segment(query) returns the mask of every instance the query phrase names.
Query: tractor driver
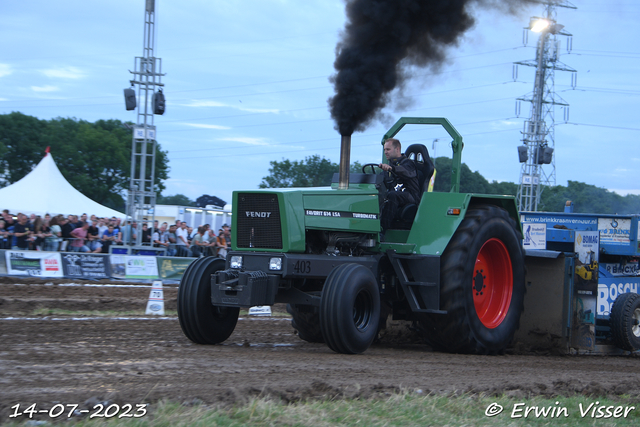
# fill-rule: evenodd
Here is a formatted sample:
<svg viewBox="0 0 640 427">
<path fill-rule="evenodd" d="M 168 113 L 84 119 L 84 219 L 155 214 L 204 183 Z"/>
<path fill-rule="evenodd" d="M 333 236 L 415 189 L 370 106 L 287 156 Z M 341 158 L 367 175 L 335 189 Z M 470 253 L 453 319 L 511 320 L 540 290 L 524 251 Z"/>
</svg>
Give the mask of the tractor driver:
<svg viewBox="0 0 640 427">
<path fill-rule="evenodd" d="M 419 201 L 419 188 L 417 171 L 414 162 L 401 153 L 401 144 L 399 140 L 391 137 L 384 142 L 384 153 L 389 164 L 382 163 L 378 166 L 384 171 L 385 177 L 385 183 L 388 191 L 381 209 L 381 224 L 383 233 L 390 228 L 393 220 L 398 217 L 402 207 L 411 204 L 417 204 Z"/>
</svg>

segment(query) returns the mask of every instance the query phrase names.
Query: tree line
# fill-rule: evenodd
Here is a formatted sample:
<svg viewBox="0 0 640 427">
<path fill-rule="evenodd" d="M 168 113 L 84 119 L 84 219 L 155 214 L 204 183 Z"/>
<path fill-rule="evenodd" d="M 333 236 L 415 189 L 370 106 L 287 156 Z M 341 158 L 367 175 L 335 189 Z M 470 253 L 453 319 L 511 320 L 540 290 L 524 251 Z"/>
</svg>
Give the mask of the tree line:
<svg viewBox="0 0 640 427">
<path fill-rule="evenodd" d="M 93 123 L 73 118 L 57 118 L 49 120 L 43 120 L 17 112 L 8 114 L 0 115 L 0 188 L 9 185 L 23 178 L 41 161 L 48 146 L 60 171 L 66 180 L 84 195 L 101 204 L 125 212 L 125 195 L 130 183 L 132 139 L 132 123 L 124 123 L 118 120 L 99 120 Z M 156 192 L 160 194 L 165 187 L 163 181 L 167 179 L 169 170 L 167 152 L 161 149 L 160 144 L 156 144 L 155 183 Z"/>
<path fill-rule="evenodd" d="M 574 204 L 574 212 L 581 213 L 616 214 L 640 214 L 640 196 L 636 195 L 622 196 L 614 192 L 588 184 L 576 181 L 569 181 L 567 186 L 558 185 L 544 187 L 538 207 L 540 211 L 555 212 L 563 212 L 566 201 L 571 200 Z M 304 161 L 291 161 L 286 159 L 270 162 L 269 175 L 265 177 L 259 185 L 260 188 L 296 187 L 308 187 L 329 186 L 334 173 L 338 172 L 339 165 L 317 155 L 307 157 Z M 511 182 L 489 181 L 478 172 L 474 172 L 463 162 L 461 169 L 460 192 L 469 193 L 512 195 L 518 196 L 518 184 Z M 451 159 L 447 157 L 439 157 L 435 159 L 436 177 L 434 184 L 434 192 L 449 192 L 451 180 Z M 362 172 L 362 165 L 356 161 L 350 168 L 351 173 Z"/>
<path fill-rule="evenodd" d="M 25 176 L 41 161 L 47 146 L 51 147 L 51 152 L 63 176 L 79 191 L 96 202 L 121 211 L 125 208 L 125 195 L 130 181 L 131 167 L 132 123 L 125 123 L 118 120 L 99 120 L 93 123 L 73 118 L 59 118 L 43 120 L 17 112 L 0 115 L 0 187 L 12 184 Z M 567 200 L 573 200 L 576 212 L 610 214 L 640 214 L 640 195 L 621 196 L 605 189 L 577 181 L 568 181 L 567 187 L 562 185 L 546 187 L 542 191 L 539 211 L 562 212 Z M 301 161 L 284 159 L 270 162 L 269 175 L 264 177 L 259 185 L 260 188 L 311 187 L 330 186 L 333 174 L 339 171 L 339 165 L 319 155 L 312 155 Z M 193 201 L 182 194 L 161 196 L 165 187 L 163 183 L 169 176 L 168 153 L 157 143 L 155 179 L 157 203 L 204 207 L 208 205 L 224 206 L 226 202 L 214 196 L 203 195 Z M 478 172 L 474 172 L 463 162 L 461 170 L 461 192 L 493 194 L 518 195 L 518 185 L 511 182 L 490 182 Z M 451 158 L 439 157 L 434 160 L 437 172 L 433 191 L 449 191 L 451 179 Z M 356 161 L 350 167 L 351 173 L 362 172 L 362 165 Z"/>
</svg>

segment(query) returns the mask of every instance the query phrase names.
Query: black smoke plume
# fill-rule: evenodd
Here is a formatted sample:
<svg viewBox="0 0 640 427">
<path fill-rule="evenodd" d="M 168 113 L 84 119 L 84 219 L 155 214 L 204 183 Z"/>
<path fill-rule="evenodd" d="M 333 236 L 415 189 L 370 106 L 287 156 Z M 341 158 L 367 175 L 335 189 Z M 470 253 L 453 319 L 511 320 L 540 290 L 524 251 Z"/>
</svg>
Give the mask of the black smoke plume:
<svg viewBox="0 0 640 427">
<path fill-rule="evenodd" d="M 436 70 L 446 61 L 445 50 L 458 44 L 463 34 L 475 24 L 470 7 L 474 5 L 507 6 L 512 12 L 516 3 L 529 3 L 525 0 L 346 0 L 347 23 L 341 40 L 336 49 L 335 73 L 331 78 L 336 93 L 329 101 L 331 115 L 335 122 L 335 126 L 341 135 L 350 135 L 355 131 L 363 131 L 370 122 L 379 117 L 383 108 L 389 104 L 392 91 L 397 88 L 402 90 L 409 75 L 407 71 L 412 65 Z"/>
</svg>

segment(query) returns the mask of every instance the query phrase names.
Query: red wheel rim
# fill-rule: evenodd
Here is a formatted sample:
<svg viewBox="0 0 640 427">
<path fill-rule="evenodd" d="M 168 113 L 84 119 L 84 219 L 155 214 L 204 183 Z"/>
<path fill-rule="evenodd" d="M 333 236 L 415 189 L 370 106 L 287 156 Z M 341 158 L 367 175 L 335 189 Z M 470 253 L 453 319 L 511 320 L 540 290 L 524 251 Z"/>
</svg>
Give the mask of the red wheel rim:
<svg viewBox="0 0 640 427">
<path fill-rule="evenodd" d="M 475 264 L 472 281 L 472 287 L 474 306 L 479 319 L 485 327 L 492 329 L 498 327 L 506 317 L 511 301 L 513 290 L 513 278 L 511 261 L 509 253 L 503 242 L 495 237 L 484 243 L 478 254 Z"/>
</svg>

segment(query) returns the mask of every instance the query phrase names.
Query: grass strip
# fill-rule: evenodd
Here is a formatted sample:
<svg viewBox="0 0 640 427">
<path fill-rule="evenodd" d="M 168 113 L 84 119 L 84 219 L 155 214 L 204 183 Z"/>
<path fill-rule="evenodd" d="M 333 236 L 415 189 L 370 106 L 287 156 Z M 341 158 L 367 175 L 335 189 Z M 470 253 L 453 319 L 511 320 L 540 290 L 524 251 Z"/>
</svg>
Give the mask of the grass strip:
<svg viewBox="0 0 640 427">
<path fill-rule="evenodd" d="M 406 391 L 364 399 L 317 400 L 287 403 L 267 397 L 251 399 L 248 403 L 231 407 L 219 407 L 202 404 L 186 405 L 164 401 L 150 405 L 148 414 L 142 418 L 80 419 L 72 425 L 89 427 L 106 426 L 221 426 L 227 427 L 244 426 L 365 426 L 369 427 L 414 426 L 579 426 L 640 426 L 640 401 L 639 397 L 620 396 L 613 398 L 601 398 L 581 396 L 567 397 L 557 396 L 552 398 L 539 396 L 524 398 L 509 397 L 504 395 L 497 397 L 471 394 L 458 396 L 428 395 Z M 23 423 L 10 425 L 28 425 Z"/>
</svg>

